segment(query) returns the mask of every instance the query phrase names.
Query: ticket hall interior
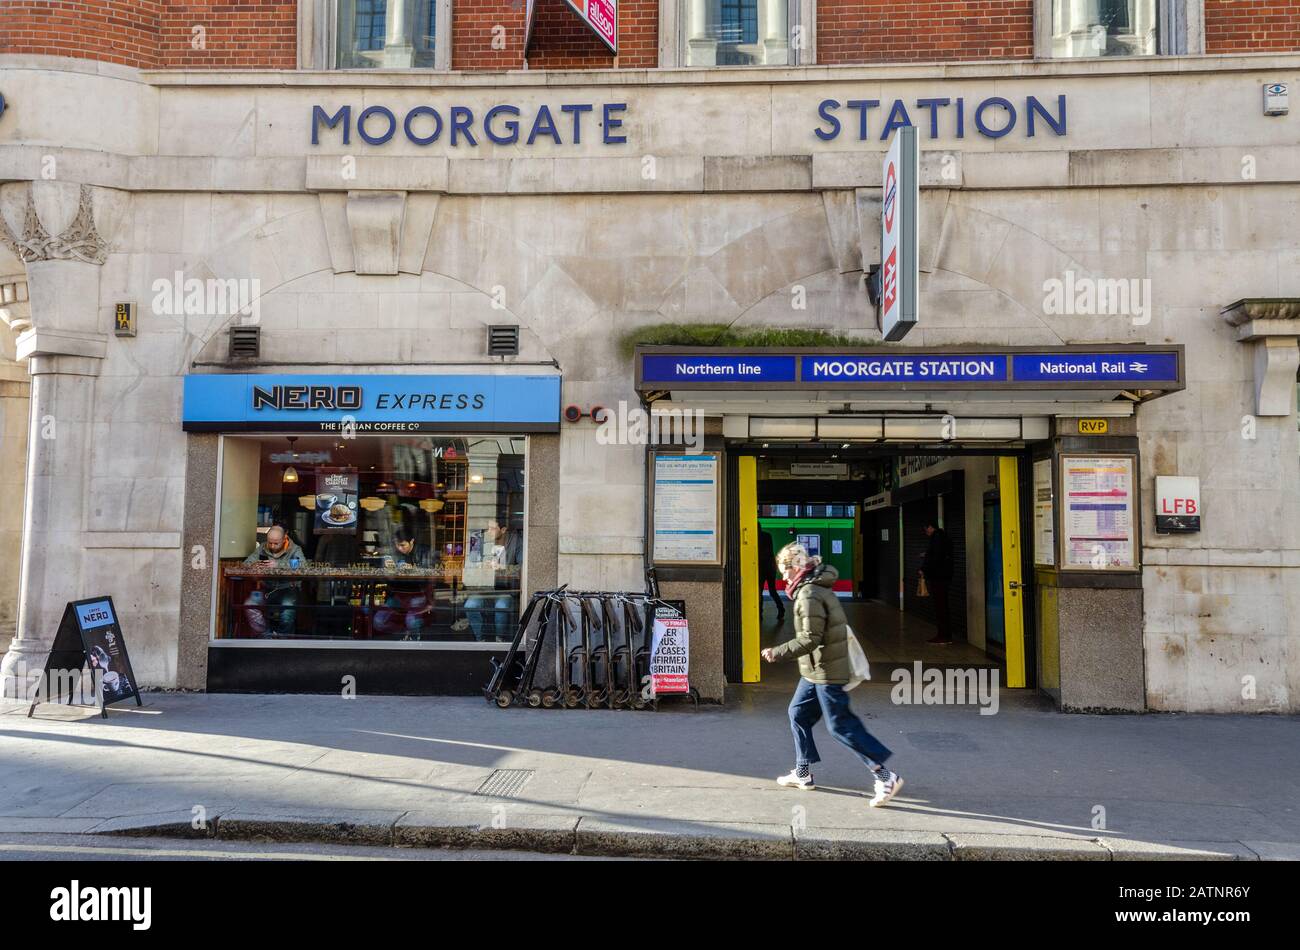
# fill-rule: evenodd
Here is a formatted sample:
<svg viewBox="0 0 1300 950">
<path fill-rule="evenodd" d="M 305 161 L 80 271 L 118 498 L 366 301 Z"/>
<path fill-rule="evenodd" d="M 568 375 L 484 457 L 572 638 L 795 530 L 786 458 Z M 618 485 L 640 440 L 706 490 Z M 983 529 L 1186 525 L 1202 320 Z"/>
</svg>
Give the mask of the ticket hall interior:
<svg viewBox="0 0 1300 950">
<path fill-rule="evenodd" d="M 1033 623 L 1023 607 L 1027 566 L 1021 556 L 1021 469 L 1030 467 L 1025 444 L 909 455 L 892 448 L 860 442 L 814 443 L 765 441 L 734 446 L 736 453 L 752 460 L 756 487 L 759 642 L 764 648 L 794 637 L 793 613 L 778 569 L 768 559 L 789 543 L 799 543 L 837 573 L 832 587 L 873 665 L 873 675 L 885 681 L 896 667 L 999 669 L 1001 683 L 1028 683 L 1033 670 L 1026 661 Z M 762 682 L 793 680 L 798 674 L 793 665 L 759 666 Z M 754 614 L 754 594 L 742 584 L 744 614 Z M 749 539 L 748 524 L 741 522 L 742 548 Z"/>
</svg>

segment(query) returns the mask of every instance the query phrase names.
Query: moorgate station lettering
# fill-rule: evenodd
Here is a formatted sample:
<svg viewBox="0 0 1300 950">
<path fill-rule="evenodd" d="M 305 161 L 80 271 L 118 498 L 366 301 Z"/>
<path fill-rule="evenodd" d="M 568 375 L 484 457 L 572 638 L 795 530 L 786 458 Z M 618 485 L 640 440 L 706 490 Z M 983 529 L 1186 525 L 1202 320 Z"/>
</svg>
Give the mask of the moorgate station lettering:
<svg viewBox="0 0 1300 950">
<path fill-rule="evenodd" d="M 959 358 L 932 359 L 882 358 L 823 360 L 812 360 L 806 369 L 805 378 L 818 380 L 867 378 L 884 379 L 904 378 L 933 379 L 1007 380 L 1006 356 L 973 359 Z"/>
<path fill-rule="evenodd" d="M 406 140 L 418 146 L 428 146 L 440 141 L 446 129 L 447 144 L 454 147 L 480 145 L 479 136 L 496 145 L 533 144 L 541 138 L 558 145 L 580 145 L 584 135 L 599 135 L 603 145 L 626 143 L 626 136 L 621 132 L 627 103 L 607 102 L 598 105 L 591 103 L 565 103 L 555 110 L 544 104 L 526 116 L 519 107 L 509 104 L 497 104 L 477 114 L 472 106 L 456 105 L 440 108 L 430 105 L 420 105 L 406 111 L 402 116 L 383 105 L 368 106 L 354 115 L 352 106 L 346 104 L 331 113 L 319 104 L 312 107 L 311 145 L 319 145 L 321 128 L 337 130 L 343 145 L 351 144 L 354 129 L 361 140 L 370 145 L 381 146 L 392 140 L 400 130 Z"/>
<path fill-rule="evenodd" d="M 965 138 L 969 126 L 985 137 L 997 139 L 1010 133 L 1021 123 L 1027 137 L 1034 137 L 1041 127 L 1059 136 L 1067 135 L 1067 96 L 1060 93 L 1051 107 L 1035 96 L 1029 95 L 1018 105 L 1005 97 L 995 96 L 969 102 L 963 97 L 919 98 L 911 101 L 920 121 L 914 121 L 906 100 L 896 99 L 891 102 L 873 99 L 825 99 L 819 104 L 817 112 L 821 123 L 813 132 L 822 141 L 833 141 L 844 131 L 861 142 L 873 137 L 886 142 L 896 129 L 914 125 L 927 131 L 930 140 L 941 137 L 940 122 L 944 124 L 944 133 L 958 139 Z M 872 122 L 879 116 L 879 134 Z"/>
<path fill-rule="evenodd" d="M 312 105 L 311 145 L 320 145 L 323 129 L 336 133 L 340 145 L 353 145 L 353 132 L 367 145 L 382 146 L 401 136 L 418 147 L 443 142 L 452 147 L 477 147 L 483 141 L 498 145 L 532 145 L 546 140 L 556 145 L 582 145 L 585 136 L 607 146 L 627 143 L 623 128 L 628 106 L 626 102 L 539 104 L 526 112 L 515 104 L 501 103 L 478 109 L 469 105 L 418 105 L 402 112 L 377 103 L 358 110 L 347 104 L 331 110 L 319 104 Z M 1067 134 L 1067 95 L 1059 94 L 1054 98 L 1029 95 L 1015 102 L 999 95 L 969 101 L 964 97 L 923 97 L 911 100 L 895 99 L 825 98 L 817 106 L 813 136 L 826 143 L 843 135 L 860 141 L 887 141 L 896 129 L 915 125 L 933 139 L 946 135 L 963 140 L 969 131 L 996 140 L 1021 127 L 1026 137 L 1035 137 L 1041 129 L 1062 137 Z"/>
</svg>

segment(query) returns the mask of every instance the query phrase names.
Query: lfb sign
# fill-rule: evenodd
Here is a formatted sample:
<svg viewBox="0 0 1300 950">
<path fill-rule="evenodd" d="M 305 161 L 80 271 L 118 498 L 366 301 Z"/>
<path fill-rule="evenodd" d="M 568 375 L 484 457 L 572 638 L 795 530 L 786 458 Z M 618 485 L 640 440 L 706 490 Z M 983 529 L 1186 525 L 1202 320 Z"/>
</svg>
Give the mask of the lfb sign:
<svg viewBox="0 0 1300 950">
<path fill-rule="evenodd" d="M 1157 476 L 1155 480 L 1156 508 L 1156 529 L 1158 533 L 1188 533 L 1200 531 L 1202 510 L 1199 492 L 1199 477 Z"/>
</svg>

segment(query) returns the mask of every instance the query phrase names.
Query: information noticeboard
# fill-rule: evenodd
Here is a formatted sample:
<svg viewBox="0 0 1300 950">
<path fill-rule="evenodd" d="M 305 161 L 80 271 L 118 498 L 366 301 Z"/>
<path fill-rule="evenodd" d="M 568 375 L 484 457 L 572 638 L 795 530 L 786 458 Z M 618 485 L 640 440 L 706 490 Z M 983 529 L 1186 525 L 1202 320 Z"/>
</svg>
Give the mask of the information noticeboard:
<svg viewBox="0 0 1300 950">
<path fill-rule="evenodd" d="M 721 459 L 718 452 L 690 454 L 651 454 L 652 486 L 651 508 L 652 560 L 657 565 L 684 565 L 707 566 L 721 564 L 721 494 L 720 487 Z"/>
<path fill-rule="evenodd" d="M 66 684 L 70 689 L 73 676 L 88 668 L 96 686 L 95 704 L 106 719 L 108 706 L 133 697 L 139 707 L 143 705 L 116 610 L 111 597 L 101 596 L 83 600 L 68 602 L 45 665 L 35 699 L 28 712 L 29 719 L 40 702 L 58 702 L 61 687 Z"/>
<path fill-rule="evenodd" d="M 1039 566 L 1055 567 L 1055 512 L 1054 497 L 1051 473 L 1051 458 L 1033 462 L 1033 482 L 1034 546 L 1034 563 Z"/>
<path fill-rule="evenodd" d="M 1093 455 L 1061 455 L 1060 460 L 1060 505 L 1061 569 L 1085 571 L 1137 571 L 1137 523 L 1135 501 L 1135 455 Z"/>
</svg>

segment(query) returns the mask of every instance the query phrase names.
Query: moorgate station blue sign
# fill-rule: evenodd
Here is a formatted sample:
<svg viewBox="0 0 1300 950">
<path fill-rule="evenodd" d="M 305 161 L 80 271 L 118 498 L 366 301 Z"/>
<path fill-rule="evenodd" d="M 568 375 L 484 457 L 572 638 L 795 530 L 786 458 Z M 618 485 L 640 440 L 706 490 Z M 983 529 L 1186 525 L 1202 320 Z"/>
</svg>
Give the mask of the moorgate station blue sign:
<svg viewBox="0 0 1300 950">
<path fill-rule="evenodd" d="M 559 425 L 561 378 L 555 375 L 346 375 L 200 374 L 184 377 L 183 427 L 184 431 L 237 431 L 399 433 L 445 431 L 468 432 L 557 432 Z"/>
<path fill-rule="evenodd" d="M 953 349 L 941 352 L 892 348 L 865 349 L 855 352 L 815 349 L 779 352 L 761 348 L 749 350 L 712 350 L 708 348 L 638 347 L 637 384 L 638 390 L 671 389 L 906 389 L 1131 389 L 1171 391 L 1183 388 L 1183 346 L 1118 345 L 1109 347 L 1071 346 L 1048 348 Z"/>
</svg>

